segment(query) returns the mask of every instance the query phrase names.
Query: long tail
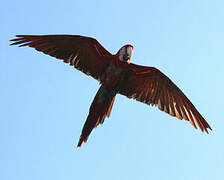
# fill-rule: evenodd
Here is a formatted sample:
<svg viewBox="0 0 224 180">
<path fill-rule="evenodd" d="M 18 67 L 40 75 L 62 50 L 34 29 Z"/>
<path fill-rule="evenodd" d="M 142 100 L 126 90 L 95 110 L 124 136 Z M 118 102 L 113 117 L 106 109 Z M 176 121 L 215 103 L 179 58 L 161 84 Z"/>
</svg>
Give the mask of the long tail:
<svg viewBox="0 0 224 180">
<path fill-rule="evenodd" d="M 81 146 L 83 142 L 87 142 L 88 138 L 88 137 L 93 129 L 94 128 L 98 126 L 99 124 L 103 124 L 104 120 L 106 116 L 109 117 L 111 112 L 112 108 L 115 98 L 116 93 L 113 90 L 103 87 L 103 84 L 99 89 L 91 105 L 89 112 L 89 114 L 82 130 L 82 131 L 77 147 L 81 147 Z"/>
</svg>

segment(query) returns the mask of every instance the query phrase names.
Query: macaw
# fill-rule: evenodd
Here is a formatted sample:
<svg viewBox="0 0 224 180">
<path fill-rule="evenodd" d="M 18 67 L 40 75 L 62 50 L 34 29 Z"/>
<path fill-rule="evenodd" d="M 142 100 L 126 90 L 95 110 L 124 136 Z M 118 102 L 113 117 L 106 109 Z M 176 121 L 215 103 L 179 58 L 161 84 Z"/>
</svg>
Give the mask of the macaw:
<svg viewBox="0 0 224 180">
<path fill-rule="evenodd" d="M 113 55 L 109 52 L 94 38 L 77 35 L 17 35 L 15 39 L 12 39 L 13 43 L 10 45 L 28 46 L 58 59 L 60 59 L 86 74 L 91 76 L 100 82 L 101 85 L 90 107 L 88 116 L 83 128 L 81 134 L 77 147 L 81 147 L 82 143 L 86 142 L 92 130 L 100 124 L 103 124 L 105 117 L 109 117 L 114 103 L 116 94 L 121 94 L 129 98 L 132 98 L 149 105 L 156 105 L 160 110 L 165 112 L 180 119 L 184 119 L 188 121 L 197 129 L 197 125 L 203 133 L 204 131 L 208 133 L 208 129 L 213 130 L 195 107 L 179 88 L 164 74 L 159 70 L 157 68 L 133 64 L 130 60 L 133 52 L 133 45 L 129 44 L 122 46 L 117 53 Z"/>
</svg>

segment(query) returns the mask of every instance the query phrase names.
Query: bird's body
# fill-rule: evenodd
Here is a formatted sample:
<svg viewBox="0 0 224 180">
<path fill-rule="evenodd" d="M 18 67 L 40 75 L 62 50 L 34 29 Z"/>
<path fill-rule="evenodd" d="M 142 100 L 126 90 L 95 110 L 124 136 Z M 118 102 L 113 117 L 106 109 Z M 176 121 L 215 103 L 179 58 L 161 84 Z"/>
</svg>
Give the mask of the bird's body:
<svg viewBox="0 0 224 180">
<path fill-rule="evenodd" d="M 61 59 L 65 62 L 68 63 L 86 74 L 91 76 L 99 81 L 101 85 L 91 105 L 88 116 L 83 128 L 78 144 L 78 146 L 82 146 L 82 142 L 86 142 L 92 130 L 99 125 L 103 123 L 106 116 L 109 118 L 115 97 L 118 93 L 150 105 L 156 105 L 161 110 L 180 119 L 188 120 L 197 129 L 196 123 L 202 131 L 206 131 L 208 134 L 208 129 L 212 129 L 190 101 L 176 85 L 165 75 L 157 69 L 153 67 L 143 66 L 137 65 L 130 62 L 131 54 L 132 56 L 133 46 L 129 44 L 124 46 L 114 55 L 110 54 L 97 40 L 87 37 L 75 35 L 41 35 L 37 36 L 31 35 L 17 35 L 18 38 L 11 40 L 16 42 L 11 45 L 29 46 L 59 59 Z"/>
<path fill-rule="evenodd" d="M 125 77 L 127 70 L 126 66 L 128 65 L 125 63 L 120 63 L 116 55 L 113 55 L 111 61 L 106 68 L 104 73 L 103 73 L 101 78 L 102 80 L 101 84 L 102 84 L 97 93 L 91 105 L 89 112 L 89 114 L 83 128 L 82 134 L 79 141 L 78 146 L 81 146 L 82 142 L 86 142 L 88 138 L 88 134 L 89 135 L 93 129 L 88 127 L 95 127 L 100 124 L 103 124 L 104 120 L 106 116 L 109 117 L 112 109 L 116 94 L 119 93 L 120 88 L 124 82 L 126 77 Z"/>
</svg>

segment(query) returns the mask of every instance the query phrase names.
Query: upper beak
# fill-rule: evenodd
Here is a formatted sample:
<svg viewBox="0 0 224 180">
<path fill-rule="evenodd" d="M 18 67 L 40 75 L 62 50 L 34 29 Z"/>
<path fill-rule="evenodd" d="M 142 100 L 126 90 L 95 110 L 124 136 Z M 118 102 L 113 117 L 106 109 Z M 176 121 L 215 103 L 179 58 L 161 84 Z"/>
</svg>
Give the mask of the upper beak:
<svg viewBox="0 0 224 180">
<path fill-rule="evenodd" d="M 124 58 L 125 61 L 127 61 L 131 58 L 130 57 L 127 53 L 125 53 L 123 58 Z"/>
</svg>

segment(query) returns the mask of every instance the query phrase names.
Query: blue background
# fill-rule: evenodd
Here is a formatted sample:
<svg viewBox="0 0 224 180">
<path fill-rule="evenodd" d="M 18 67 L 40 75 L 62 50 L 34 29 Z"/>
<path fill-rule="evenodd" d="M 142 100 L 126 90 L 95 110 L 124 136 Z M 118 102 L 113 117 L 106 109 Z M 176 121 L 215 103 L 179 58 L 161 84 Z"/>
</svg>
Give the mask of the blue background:
<svg viewBox="0 0 224 180">
<path fill-rule="evenodd" d="M 27 0 L 15 1 L 9 0 L 1 3 L 0 17 L 1 21 L 0 62 L 0 145 L 0 180 L 96 180 L 102 179 L 111 180 L 135 179 L 202 180 L 222 180 L 224 175 L 224 134 L 223 129 L 224 123 L 222 115 L 223 110 L 224 44 L 224 3 L 220 0 L 178 0 L 120 1 L 116 0 L 111 1 L 41 0 L 37 1 Z M 212 127 L 213 131 L 208 135 L 196 130 L 186 121 L 181 121 L 166 114 L 153 107 L 129 99 L 121 95 L 117 95 L 111 116 L 104 124 L 93 131 L 87 143 L 80 148 L 76 148 L 82 127 L 86 119 L 90 105 L 99 87 L 98 82 L 64 63 L 60 61 L 29 48 L 21 48 L 9 46 L 9 41 L 17 34 L 77 34 L 94 37 L 107 49 L 112 53 L 116 53 L 123 44 L 132 43 L 134 46 L 133 63 L 157 67 L 174 81 L 189 98 Z"/>
</svg>

